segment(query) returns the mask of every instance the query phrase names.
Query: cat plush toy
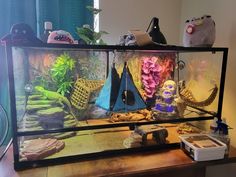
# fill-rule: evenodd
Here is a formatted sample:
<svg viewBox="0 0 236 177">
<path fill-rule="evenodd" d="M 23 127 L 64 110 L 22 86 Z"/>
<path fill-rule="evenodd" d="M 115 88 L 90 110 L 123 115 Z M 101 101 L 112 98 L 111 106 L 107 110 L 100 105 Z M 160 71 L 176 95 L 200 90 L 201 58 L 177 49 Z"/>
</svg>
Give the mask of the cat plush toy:
<svg viewBox="0 0 236 177">
<path fill-rule="evenodd" d="M 19 24 L 14 24 L 11 28 L 10 33 L 4 36 L 1 40 L 2 43 L 20 44 L 26 44 L 31 43 L 36 44 L 40 44 L 43 42 L 37 38 L 34 34 L 33 30 L 32 29 L 28 24 L 22 23 L 17 23 Z"/>
<path fill-rule="evenodd" d="M 186 47 L 212 47 L 214 43 L 215 39 L 215 23 L 213 19 L 209 15 L 205 15 L 200 18 L 194 18 L 185 22 L 185 25 L 183 37 L 183 45 Z"/>
</svg>

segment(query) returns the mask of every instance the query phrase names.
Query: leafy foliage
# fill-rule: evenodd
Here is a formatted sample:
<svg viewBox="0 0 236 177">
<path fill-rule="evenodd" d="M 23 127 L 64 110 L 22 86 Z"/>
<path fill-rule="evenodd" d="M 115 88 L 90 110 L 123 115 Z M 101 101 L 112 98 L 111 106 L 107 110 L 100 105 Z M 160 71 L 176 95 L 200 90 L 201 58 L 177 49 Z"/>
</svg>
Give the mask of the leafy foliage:
<svg viewBox="0 0 236 177">
<path fill-rule="evenodd" d="M 89 27 L 85 26 L 84 27 L 80 27 L 82 28 L 77 27 L 77 32 L 80 38 L 87 44 L 91 44 L 95 45 L 93 44 L 105 45 L 106 43 L 101 39 L 102 35 L 107 34 L 109 34 L 105 31 L 96 32 Z"/>
<path fill-rule="evenodd" d="M 95 32 L 93 28 L 92 30 L 89 26 L 90 25 L 83 25 L 83 27 L 77 27 L 77 33 L 80 38 L 87 44 L 95 45 L 93 44 L 102 45 L 106 45 L 106 43 L 100 38 L 105 34 L 109 34 L 105 31 Z M 94 16 L 94 20 L 95 18 L 95 16 L 99 14 L 102 10 L 100 9 L 95 8 L 91 6 L 86 6 L 86 7 Z M 95 23 L 96 25 L 96 20 Z"/>
<path fill-rule="evenodd" d="M 50 71 L 51 73 L 51 77 L 53 81 L 57 86 L 57 92 L 64 96 L 65 94 L 69 94 L 73 83 L 73 74 L 72 74 L 75 67 L 75 60 L 68 55 L 69 54 L 64 53 L 58 57 L 57 58 Z"/>
<path fill-rule="evenodd" d="M 94 6 L 86 6 L 86 7 L 89 11 L 95 15 L 96 15 L 102 11 L 102 9 L 98 9 L 93 7 Z"/>
</svg>

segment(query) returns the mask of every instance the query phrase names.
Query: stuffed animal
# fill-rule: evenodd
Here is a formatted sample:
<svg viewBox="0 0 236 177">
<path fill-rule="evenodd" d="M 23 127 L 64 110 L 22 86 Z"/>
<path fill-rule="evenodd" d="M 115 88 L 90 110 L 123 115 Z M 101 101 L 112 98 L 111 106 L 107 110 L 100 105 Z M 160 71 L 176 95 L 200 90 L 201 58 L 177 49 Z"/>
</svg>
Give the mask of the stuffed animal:
<svg viewBox="0 0 236 177">
<path fill-rule="evenodd" d="M 47 43 L 51 43 L 66 44 L 74 44 L 75 42 L 73 38 L 70 33 L 63 30 L 59 30 L 57 31 L 52 31 L 48 37 Z"/>
<path fill-rule="evenodd" d="M 214 43 L 215 39 L 215 23 L 213 19 L 209 15 L 205 15 L 200 18 L 195 18 L 186 21 L 184 30 L 183 39 L 183 45 L 186 47 L 212 47 Z"/>
<path fill-rule="evenodd" d="M 31 27 L 28 25 L 24 23 L 17 23 L 19 24 L 15 24 L 11 27 L 10 34 L 5 35 L 1 40 L 3 42 L 5 42 L 13 44 L 24 44 L 31 43 L 38 44 L 43 42 L 40 40 L 35 36 L 33 31 Z"/>
</svg>

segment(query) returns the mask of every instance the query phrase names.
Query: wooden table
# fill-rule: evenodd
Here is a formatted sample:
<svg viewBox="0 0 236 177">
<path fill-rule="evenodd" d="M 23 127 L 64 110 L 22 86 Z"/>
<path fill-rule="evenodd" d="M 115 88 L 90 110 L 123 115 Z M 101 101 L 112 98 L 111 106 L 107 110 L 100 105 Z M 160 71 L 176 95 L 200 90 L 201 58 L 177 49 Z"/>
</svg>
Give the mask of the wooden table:
<svg viewBox="0 0 236 177">
<path fill-rule="evenodd" d="M 13 167 L 13 162 L 12 147 L 11 147 L 0 163 L 0 177 L 74 177 L 103 176 L 133 176 L 137 177 L 142 176 L 155 176 L 164 177 L 175 176 L 177 175 L 183 177 L 205 177 L 205 170 L 207 166 L 227 163 L 236 162 L 236 149 L 232 147 L 230 148 L 230 152 L 228 157 L 224 159 L 220 160 L 211 161 L 203 162 L 196 162 L 187 156 L 183 151 L 179 149 L 159 150 L 150 152 L 134 153 L 133 154 L 109 157 L 100 158 L 100 159 L 79 162 L 68 164 L 45 167 L 38 168 L 32 169 L 16 172 Z"/>
</svg>

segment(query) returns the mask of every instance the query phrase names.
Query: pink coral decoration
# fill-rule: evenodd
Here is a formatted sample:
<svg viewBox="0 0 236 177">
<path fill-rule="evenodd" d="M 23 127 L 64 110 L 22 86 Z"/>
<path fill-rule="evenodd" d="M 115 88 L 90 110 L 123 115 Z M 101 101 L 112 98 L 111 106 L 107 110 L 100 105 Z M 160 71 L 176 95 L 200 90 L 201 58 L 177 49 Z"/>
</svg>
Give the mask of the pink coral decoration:
<svg viewBox="0 0 236 177">
<path fill-rule="evenodd" d="M 158 58 L 156 57 L 143 57 L 142 62 L 142 77 L 141 75 L 143 86 L 144 84 L 144 88 L 146 95 L 146 97 L 151 98 L 152 98 L 156 91 L 157 85 L 159 85 L 160 79 L 160 74 L 162 70 L 162 68 L 158 63 Z"/>
<path fill-rule="evenodd" d="M 142 70 L 141 77 L 145 92 L 145 96 L 148 98 L 152 98 L 156 92 L 157 90 L 157 86 L 161 85 L 166 79 L 171 79 L 171 73 L 173 73 L 175 65 L 175 62 L 172 57 L 165 56 L 164 58 L 160 58 L 153 56 L 151 57 L 143 57 L 142 60 Z"/>
</svg>

